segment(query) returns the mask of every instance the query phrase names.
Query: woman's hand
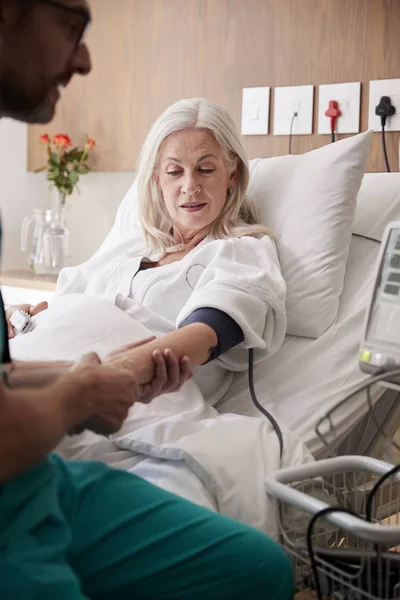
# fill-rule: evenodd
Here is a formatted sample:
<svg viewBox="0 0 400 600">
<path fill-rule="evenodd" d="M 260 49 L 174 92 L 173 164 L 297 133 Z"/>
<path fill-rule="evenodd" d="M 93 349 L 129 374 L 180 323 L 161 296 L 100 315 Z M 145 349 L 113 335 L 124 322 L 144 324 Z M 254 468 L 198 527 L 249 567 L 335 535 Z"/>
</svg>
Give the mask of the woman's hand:
<svg viewBox="0 0 400 600">
<path fill-rule="evenodd" d="M 15 337 L 15 333 L 14 328 L 10 321 L 11 316 L 18 310 L 24 311 L 32 317 L 47 309 L 49 304 L 45 301 L 43 301 L 34 306 L 29 304 L 15 305 L 8 307 L 5 312 L 8 331 L 8 338 L 11 339 Z"/>
<path fill-rule="evenodd" d="M 158 396 L 162 394 L 178 391 L 187 380 L 191 378 L 191 374 L 189 358 L 185 356 L 178 360 L 169 348 L 162 352 L 158 350 L 154 351 L 153 356 L 153 360 L 155 367 L 155 374 L 153 379 L 149 382 L 138 386 L 137 397 L 137 401 L 143 403 L 148 403 Z"/>
<path fill-rule="evenodd" d="M 190 360 L 185 356 L 178 360 L 169 348 L 162 351 L 158 350 L 153 351 L 152 356 L 154 370 L 152 380 L 138 385 L 136 396 L 136 402 L 148 403 L 161 394 L 178 391 L 187 380 L 191 378 Z M 110 354 L 104 362 L 104 364 L 122 369 L 134 374 L 140 381 L 140 366 L 138 358 L 141 347 L 156 339 L 154 336 L 126 346 L 125 346 Z"/>
</svg>

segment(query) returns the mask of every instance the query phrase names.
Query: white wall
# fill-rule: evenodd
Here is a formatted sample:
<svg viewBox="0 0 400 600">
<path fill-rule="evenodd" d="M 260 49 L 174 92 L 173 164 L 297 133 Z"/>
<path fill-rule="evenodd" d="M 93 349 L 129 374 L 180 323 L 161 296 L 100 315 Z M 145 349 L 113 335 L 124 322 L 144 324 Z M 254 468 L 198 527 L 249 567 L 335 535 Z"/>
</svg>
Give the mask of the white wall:
<svg viewBox="0 0 400 600">
<path fill-rule="evenodd" d="M 26 166 L 27 158 L 27 126 L 4 118 L 0 123 L 0 203 L 3 232 L 1 270 L 17 270 L 26 269 L 28 256 L 20 251 L 20 232 L 23 218 L 35 208 L 51 208 L 51 193 L 44 175 L 27 172 Z M 100 245 L 113 223 L 117 208 L 134 179 L 134 173 L 99 173 L 95 172 L 82 177 L 80 184 L 81 196 L 76 193 L 69 199 L 68 227 L 71 233 L 71 251 L 73 264 L 78 264 L 88 258 Z M 45 150 L 43 154 L 45 162 Z"/>
</svg>

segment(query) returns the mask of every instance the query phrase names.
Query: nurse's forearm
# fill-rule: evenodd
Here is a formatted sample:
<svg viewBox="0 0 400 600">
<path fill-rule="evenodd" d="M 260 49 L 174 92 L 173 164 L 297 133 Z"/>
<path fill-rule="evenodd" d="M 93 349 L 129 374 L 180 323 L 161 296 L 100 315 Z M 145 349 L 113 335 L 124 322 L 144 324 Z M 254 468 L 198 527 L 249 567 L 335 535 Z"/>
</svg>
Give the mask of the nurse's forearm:
<svg viewBox="0 0 400 600">
<path fill-rule="evenodd" d="M 37 388 L 49 385 L 72 368 L 73 362 L 60 361 L 48 362 L 13 361 L 11 365 L 2 366 L 7 373 L 10 387 L 15 388 L 25 388 L 23 387 Z"/>
<path fill-rule="evenodd" d="M 106 362 L 113 362 L 127 369 L 134 374 L 138 384 L 142 384 L 150 382 L 154 375 L 154 364 L 152 356 L 155 350 L 161 350 L 170 349 L 177 359 L 187 355 L 192 367 L 203 364 L 207 361 L 218 342 L 217 336 L 214 330 L 209 326 L 203 323 L 193 323 L 162 336 L 136 349 L 131 350 L 123 355 L 107 359 Z"/>
<path fill-rule="evenodd" d="M 82 384 L 67 376 L 54 384 L 41 390 L 12 390 L 5 388 L 0 381 L 0 484 L 5 481 L 23 472 L 41 460 L 56 447 L 66 433 L 79 423 L 87 419 L 92 415 L 93 411 L 85 400 L 88 384 L 82 380 Z"/>
</svg>

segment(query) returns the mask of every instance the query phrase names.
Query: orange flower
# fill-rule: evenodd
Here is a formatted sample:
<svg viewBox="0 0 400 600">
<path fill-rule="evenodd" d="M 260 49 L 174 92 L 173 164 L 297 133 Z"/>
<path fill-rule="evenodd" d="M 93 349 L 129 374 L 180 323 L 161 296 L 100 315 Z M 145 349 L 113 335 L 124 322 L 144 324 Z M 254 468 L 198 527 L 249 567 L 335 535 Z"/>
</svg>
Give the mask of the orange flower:
<svg viewBox="0 0 400 600">
<path fill-rule="evenodd" d="M 53 139 L 53 143 L 61 147 L 72 147 L 72 143 L 68 135 L 62 134 L 56 134 Z"/>
<path fill-rule="evenodd" d="M 44 134 L 40 136 L 39 140 L 41 143 L 48 144 L 50 143 L 50 136 L 48 134 Z"/>
<path fill-rule="evenodd" d="M 92 138 L 88 138 L 86 142 L 86 144 L 88 147 L 89 148 L 94 148 L 96 146 L 96 142 Z"/>
</svg>

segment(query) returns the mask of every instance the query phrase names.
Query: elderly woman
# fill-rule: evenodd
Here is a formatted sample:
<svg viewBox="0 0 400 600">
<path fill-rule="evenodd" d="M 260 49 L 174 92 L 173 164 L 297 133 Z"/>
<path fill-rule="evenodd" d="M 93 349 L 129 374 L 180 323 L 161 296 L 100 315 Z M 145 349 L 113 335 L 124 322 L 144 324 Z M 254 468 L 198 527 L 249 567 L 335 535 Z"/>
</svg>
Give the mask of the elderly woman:
<svg viewBox="0 0 400 600">
<path fill-rule="evenodd" d="M 139 203 L 139 217 L 143 234 L 134 251 L 122 252 L 110 260 L 109 253 L 100 251 L 91 261 L 81 267 L 63 270 L 59 280 L 59 294 L 78 292 L 107 298 L 158 336 L 153 342 L 111 360 L 124 362 L 142 384 L 149 381 L 153 373 L 152 352 L 169 347 L 177 356 L 187 355 L 193 366 L 206 365 L 194 371 L 194 378 L 209 403 L 214 404 L 224 395 L 233 377 L 233 372 L 247 369 L 248 349 L 255 348 L 255 361 L 264 359 L 279 347 L 285 334 L 285 285 L 281 274 L 275 247 L 267 228 L 259 223 L 254 206 L 246 195 L 249 177 L 248 160 L 235 124 L 225 109 L 203 99 L 181 100 L 168 108 L 155 123 L 147 137 L 140 158 L 137 180 Z M 26 307 L 34 312 L 42 307 Z"/>
</svg>

